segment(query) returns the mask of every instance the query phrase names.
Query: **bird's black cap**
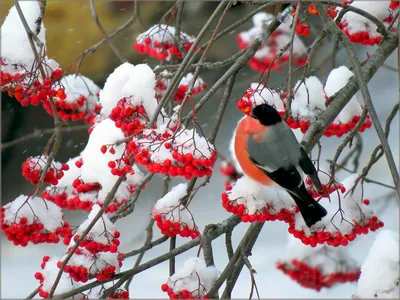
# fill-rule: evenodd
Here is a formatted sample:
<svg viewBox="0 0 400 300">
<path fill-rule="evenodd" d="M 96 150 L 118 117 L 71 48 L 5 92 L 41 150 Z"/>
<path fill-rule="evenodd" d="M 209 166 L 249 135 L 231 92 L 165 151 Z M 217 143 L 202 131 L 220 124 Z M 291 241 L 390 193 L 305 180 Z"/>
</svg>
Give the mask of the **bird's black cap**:
<svg viewBox="0 0 400 300">
<path fill-rule="evenodd" d="M 261 124 L 265 126 L 269 126 L 274 125 L 280 122 L 282 122 L 282 120 L 279 114 L 276 109 L 272 106 L 268 104 L 262 104 L 253 108 L 252 112 L 251 117 L 257 119 Z"/>
</svg>

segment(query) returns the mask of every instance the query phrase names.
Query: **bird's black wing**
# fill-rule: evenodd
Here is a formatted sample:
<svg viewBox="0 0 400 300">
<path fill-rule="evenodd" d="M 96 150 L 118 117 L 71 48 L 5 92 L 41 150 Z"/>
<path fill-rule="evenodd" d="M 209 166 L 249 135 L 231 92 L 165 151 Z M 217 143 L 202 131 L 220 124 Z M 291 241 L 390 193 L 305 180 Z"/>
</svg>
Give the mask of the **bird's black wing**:
<svg viewBox="0 0 400 300">
<path fill-rule="evenodd" d="M 316 187 L 318 191 L 322 192 L 322 186 L 320 181 L 316 170 L 314 165 L 309 157 L 303 147 L 300 146 L 300 150 L 301 156 L 300 154 L 299 164 L 304 173 L 310 176 L 314 186 Z"/>
</svg>

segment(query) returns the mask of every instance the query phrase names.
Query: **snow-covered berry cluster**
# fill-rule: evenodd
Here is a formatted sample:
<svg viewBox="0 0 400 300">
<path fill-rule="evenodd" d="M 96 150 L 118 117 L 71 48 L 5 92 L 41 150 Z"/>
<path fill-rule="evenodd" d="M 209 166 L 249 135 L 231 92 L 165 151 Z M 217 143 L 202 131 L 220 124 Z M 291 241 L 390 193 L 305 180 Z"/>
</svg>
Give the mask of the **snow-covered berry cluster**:
<svg viewBox="0 0 400 300">
<path fill-rule="evenodd" d="M 20 245 L 24 247 L 30 242 L 34 244 L 43 243 L 58 243 L 61 238 L 69 239 L 73 234 L 68 222 L 64 222 L 61 210 L 58 206 L 39 197 L 21 195 L 13 201 L 7 204 L 1 208 L 1 227 L 8 240 L 15 245 Z"/>
<path fill-rule="evenodd" d="M 328 288 L 341 283 L 357 281 L 360 274 L 360 269 L 344 248 L 335 248 L 324 245 L 320 245 L 315 248 L 308 247 L 301 244 L 298 240 L 291 238 L 285 259 L 279 260 L 276 265 L 277 269 L 281 270 L 293 280 L 300 284 L 301 286 L 319 291 L 323 288 Z"/>
<path fill-rule="evenodd" d="M 331 103 L 326 102 L 347 84 L 353 74 L 347 67 L 341 66 L 331 71 L 324 87 L 318 78 L 314 76 L 309 77 L 304 80 L 297 82 L 292 92 L 291 113 L 285 121 L 290 128 L 295 129 L 300 129 L 304 134 L 311 125 L 327 108 L 334 101 L 334 97 Z M 236 106 L 247 115 L 251 114 L 251 109 L 259 104 L 266 103 L 275 107 L 282 118 L 285 113 L 287 93 L 279 93 L 278 91 L 270 90 L 261 84 L 253 82 L 238 102 Z M 324 134 L 326 137 L 335 136 L 340 137 L 347 133 L 354 128 L 361 117 L 363 108 L 357 100 L 356 96 L 353 97 L 334 120 L 328 127 Z M 366 129 L 371 127 L 372 124 L 368 115 L 358 130 L 362 132 Z"/>
<path fill-rule="evenodd" d="M 281 189 L 264 186 L 252 180 L 248 176 L 243 176 L 234 183 L 231 189 L 222 194 L 222 205 L 227 211 L 232 213 L 241 217 L 243 222 L 259 222 L 280 220 L 288 223 L 292 222 L 292 220 L 296 211 L 296 207 L 292 199 L 287 192 Z"/>
<path fill-rule="evenodd" d="M 304 15 L 304 17 L 300 17 L 297 21 L 295 29 L 296 29 L 296 34 L 300 36 L 309 36 L 310 30 L 310 26 L 307 21 L 307 15 Z M 330 5 L 326 10 L 326 11 L 333 20 L 336 16 L 337 16 L 338 12 L 337 6 L 335 5 Z M 307 11 L 308 14 L 315 15 L 319 15 L 319 14 L 316 8 L 313 4 L 308 4 Z M 292 15 L 296 14 L 297 7 L 297 3 L 294 3 L 293 6 Z"/>
<path fill-rule="evenodd" d="M 345 246 L 356 238 L 357 235 L 366 234 L 370 231 L 373 232 L 384 226 L 383 222 L 379 221 L 377 217 L 373 215 L 373 211 L 368 208 L 369 201 L 363 201 L 362 196 L 361 187 L 358 185 L 353 189 L 355 181 L 359 175 L 353 174 L 345 179 L 341 184 L 344 188 L 344 192 L 338 190 L 329 195 L 329 198 L 321 198 L 320 203 L 327 209 L 328 213 L 325 217 L 310 228 L 306 226 L 301 216 L 296 215 L 289 227 L 288 232 L 297 238 L 301 240 L 303 244 L 315 247 L 319 244 L 325 243 L 334 247 Z M 339 200 L 341 205 L 338 207 Z"/>
<path fill-rule="evenodd" d="M 213 266 L 206 266 L 204 261 L 197 257 L 192 257 L 185 261 L 184 266 L 168 279 L 168 282 L 161 286 L 162 291 L 168 293 L 169 299 L 175 299 L 179 298 L 184 299 L 208 299 L 207 293 L 209 291 L 219 275 L 219 271 Z"/>
<path fill-rule="evenodd" d="M 64 77 L 61 79 L 60 84 L 63 88 L 59 90 L 53 98 L 57 112 L 61 119 L 74 121 L 79 120 L 83 120 L 87 123 L 91 123 L 95 117 L 100 111 L 101 107 L 98 102 L 98 94 L 100 89 L 91 79 L 79 74 L 73 74 Z M 49 101 L 43 103 L 45 109 L 50 115 L 54 115 Z"/>
<path fill-rule="evenodd" d="M 180 40 L 180 45 L 177 45 L 175 38 L 175 34 L 176 30 L 175 27 L 163 24 L 156 24 L 146 31 L 140 34 L 137 38 L 133 48 L 141 54 L 146 54 L 159 60 L 170 60 L 173 55 L 179 59 L 181 59 L 184 53 L 181 52 L 181 48 L 187 52 L 191 47 L 194 41 L 194 38 L 185 33 L 181 31 L 179 36 Z"/>
<path fill-rule="evenodd" d="M 338 26 L 348 37 L 351 42 L 355 43 L 359 43 L 363 45 L 374 45 L 379 44 L 382 40 L 382 34 L 378 32 L 378 28 L 374 22 L 359 14 L 350 11 L 345 14 L 339 23 Z M 388 0 L 378 1 L 364 1 L 356 0 L 348 5 L 362 10 L 370 14 L 375 17 L 384 24 L 388 26 L 393 19 L 393 15 L 399 6 Z"/>
<path fill-rule="evenodd" d="M 197 238 L 200 234 L 199 230 L 195 223 L 194 218 L 192 214 L 186 206 L 182 203 L 182 199 L 187 195 L 187 184 L 182 183 L 172 188 L 170 192 L 166 194 L 163 198 L 159 199 L 153 209 L 152 214 L 157 226 L 161 231 L 162 234 L 172 237 L 179 234 L 182 237 L 190 237 L 193 239 Z"/>
<path fill-rule="evenodd" d="M 29 181 L 33 184 L 37 184 L 39 182 L 42 170 L 44 170 L 46 166 L 48 161 L 48 157 L 44 155 L 33 157 L 28 157 L 22 165 L 22 175 Z M 69 171 L 69 165 L 56 162 L 52 161 L 50 168 L 46 171 L 43 182 L 52 184 L 57 185 L 59 180 L 64 176 L 64 171 Z"/>
<path fill-rule="evenodd" d="M 325 170 L 320 167 L 317 171 L 318 176 L 320 180 L 322 188 L 322 191 L 318 191 L 314 186 L 310 177 L 306 176 L 305 183 L 306 188 L 307 190 L 313 198 L 326 197 L 330 198 L 329 197 L 329 195 L 333 193 L 335 191 L 340 189 L 341 193 L 345 193 L 345 187 L 338 182 L 337 181 L 331 182 L 331 179 L 329 173 Z"/>
<path fill-rule="evenodd" d="M 59 260 L 56 256 L 51 258 L 48 256 L 44 256 L 42 260 L 41 267 L 42 270 L 34 274 L 35 279 L 40 280 L 40 285 L 38 289 L 38 293 L 40 297 L 44 298 L 48 298 L 51 289 L 58 275 L 59 271 L 59 267 L 57 265 Z M 67 292 L 73 289 L 77 285 L 67 273 L 63 273 L 60 278 L 59 282 L 54 292 L 54 296 Z"/>
<path fill-rule="evenodd" d="M 188 94 L 187 99 L 188 101 L 193 96 L 202 92 L 206 89 L 207 85 L 206 84 L 201 77 L 197 77 L 190 92 L 187 90 L 190 84 L 193 79 L 193 73 L 187 73 L 182 79 L 179 84 L 177 89 L 174 95 L 174 101 L 181 103 L 184 99 L 186 94 Z M 170 84 L 169 72 L 163 71 L 160 78 L 157 82 L 156 87 L 156 97 L 158 101 L 160 101 L 165 91 L 166 91 Z"/>
<path fill-rule="evenodd" d="M 291 30 L 290 25 L 291 21 L 291 17 L 288 17 L 271 35 L 268 39 L 258 50 L 249 62 L 249 66 L 253 69 L 259 72 L 263 72 L 267 70 L 281 69 L 282 65 L 289 60 L 289 51 L 287 50 L 281 54 L 281 51 L 291 39 L 290 34 Z M 263 27 L 268 25 L 273 20 L 274 16 L 263 12 L 260 12 L 253 16 L 253 27 L 247 31 L 240 33 L 237 38 L 239 49 L 243 49 L 250 45 L 263 31 Z M 307 61 L 306 48 L 302 41 L 296 36 L 295 37 L 293 43 L 293 63 L 297 65 L 302 65 Z"/>
<path fill-rule="evenodd" d="M 168 174 L 173 177 L 180 176 L 184 177 L 188 180 L 194 177 L 199 177 L 210 176 L 217 157 L 214 147 L 206 138 L 202 137 L 193 129 L 182 129 L 173 134 L 171 130 L 165 131 L 161 135 L 160 130 L 151 130 L 144 132 L 144 139 L 133 140 L 128 143 L 129 148 L 135 156 L 134 157 L 136 162 L 145 166 L 149 172 L 154 173 Z"/>
</svg>

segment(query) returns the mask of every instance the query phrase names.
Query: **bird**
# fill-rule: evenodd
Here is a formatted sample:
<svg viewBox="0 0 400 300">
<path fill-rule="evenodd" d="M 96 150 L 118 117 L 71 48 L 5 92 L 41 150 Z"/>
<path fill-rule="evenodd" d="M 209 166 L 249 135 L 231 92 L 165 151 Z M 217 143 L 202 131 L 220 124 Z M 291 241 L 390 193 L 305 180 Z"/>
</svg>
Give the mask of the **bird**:
<svg viewBox="0 0 400 300">
<path fill-rule="evenodd" d="M 310 227 L 322 219 L 327 213 L 326 209 L 311 196 L 306 189 L 303 178 L 302 172 L 309 175 L 313 184 L 318 191 L 322 191 L 322 186 L 313 163 L 302 146 L 298 142 L 293 132 L 283 120 L 275 108 L 268 104 L 261 104 L 256 106 L 252 109 L 251 114 L 240 121 L 235 131 L 234 144 L 234 152 L 237 160 L 244 174 L 260 184 L 271 187 L 278 185 L 289 193 L 298 207 L 306 225 Z"/>
</svg>

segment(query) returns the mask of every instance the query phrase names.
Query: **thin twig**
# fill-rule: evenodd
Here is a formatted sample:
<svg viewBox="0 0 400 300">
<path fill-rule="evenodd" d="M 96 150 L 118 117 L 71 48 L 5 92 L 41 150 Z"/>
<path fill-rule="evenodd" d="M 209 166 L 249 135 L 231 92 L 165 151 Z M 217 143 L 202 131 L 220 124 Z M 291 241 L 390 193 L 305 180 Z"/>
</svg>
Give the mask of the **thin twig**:
<svg viewBox="0 0 400 300">
<path fill-rule="evenodd" d="M 122 63 L 128 62 L 126 61 L 128 60 L 124 57 L 122 55 L 118 49 L 113 43 L 111 39 L 105 30 L 103 26 L 100 21 L 95 8 L 94 0 L 89 0 L 91 9 L 92 17 L 96 24 L 99 29 L 103 35 L 110 47 Z"/>
<path fill-rule="evenodd" d="M 387 161 L 398 195 L 400 200 L 400 179 L 392 152 L 384 133 L 383 129 L 380 123 L 368 89 L 366 81 L 363 77 L 363 75 L 359 60 L 356 55 L 354 47 L 350 42 L 347 37 L 335 24 L 324 9 L 322 4 L 315 2 L 316 7 L 319 12 L 321 17 L 327 25 L 330 31 L 339 38 L 351 59 L 351 62 L 353 66 L 356 79 L 360 88 L 366 107 L 370 115 L 371 119 L 379 138 L 386 157 Z"/>
<path fill-rule="evenodd" d="M 22 142 L 25 142 L 32 139 L 40 137 L 44 135 L 50 134 L 54 134 L 55 130 L 54 128 L 51 128 L 47 129 L 34 129 L 32 133 L 23 136 L 15 139 L 11 141 L 7 142 L 1 144 L 1 150 L 3 150 L 14 146 Z M 66 127 L 62 127 L 61 130 L 63 132 L 73 132 L 88 129 L 91 127 L 88 125 L 78 125 L 76 126 Z"/>
</svg>

